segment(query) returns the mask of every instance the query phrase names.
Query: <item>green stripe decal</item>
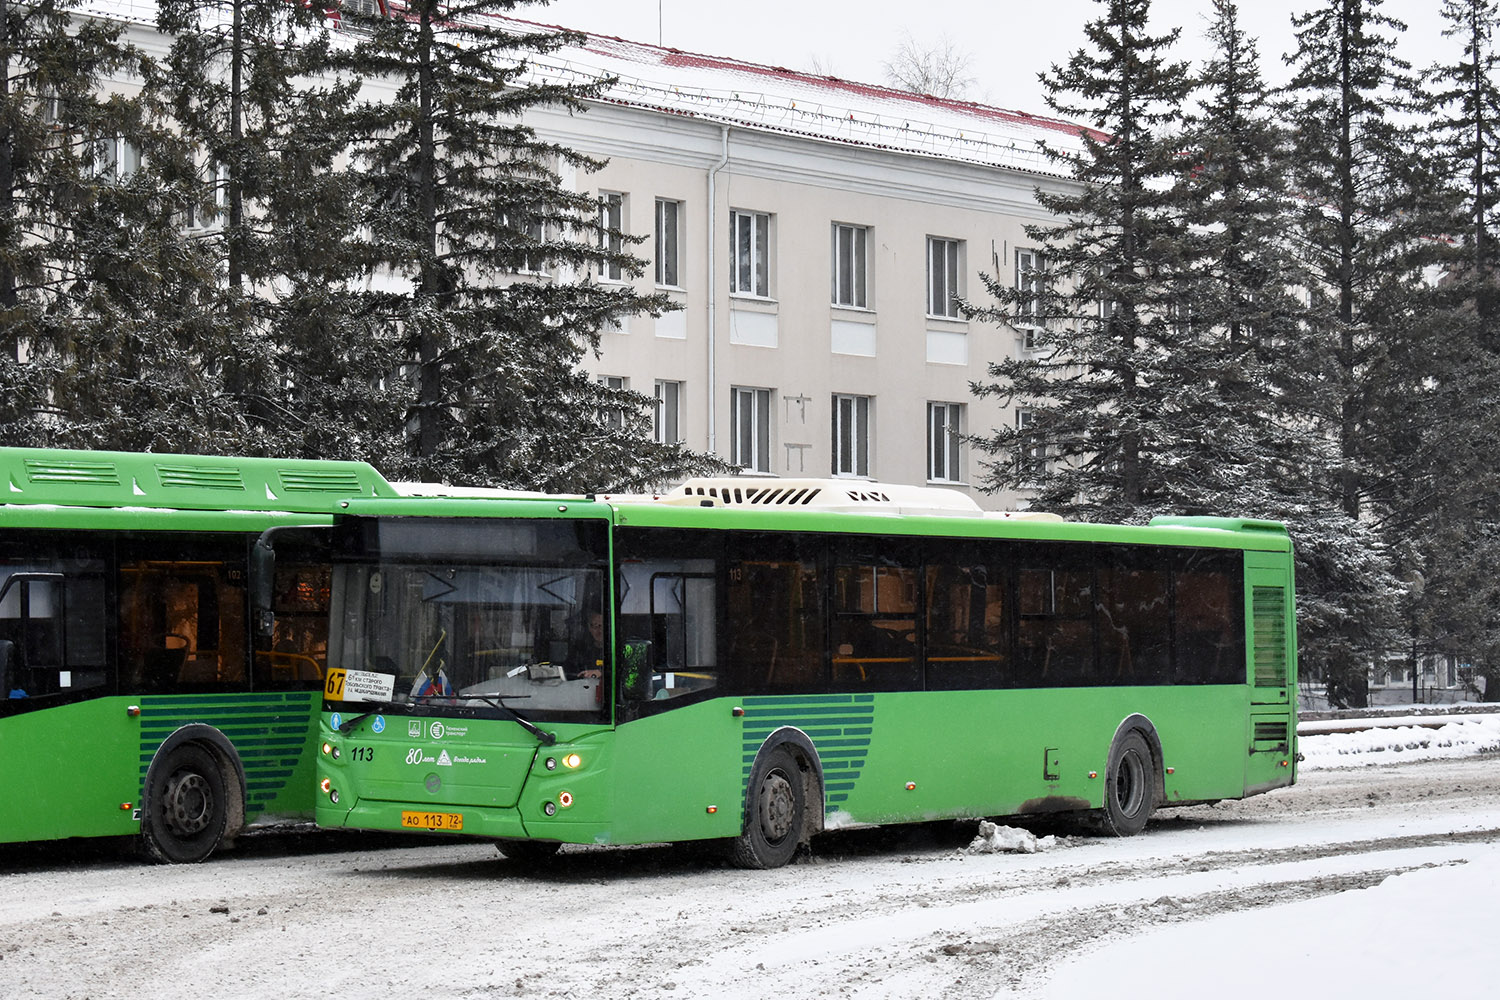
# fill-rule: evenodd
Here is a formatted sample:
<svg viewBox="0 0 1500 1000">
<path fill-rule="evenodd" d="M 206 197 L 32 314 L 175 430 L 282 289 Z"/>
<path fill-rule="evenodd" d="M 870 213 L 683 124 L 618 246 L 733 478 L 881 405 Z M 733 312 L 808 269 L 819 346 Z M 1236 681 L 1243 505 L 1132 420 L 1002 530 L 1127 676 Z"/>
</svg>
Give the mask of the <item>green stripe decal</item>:
<svg viewBox="0 0 1500 1000">
<path fill-rule="evenodd" d="M 744 700 L 743 741 L 743 780 L 746 791 L 756 755 L 767 737 L 782 727 L 796 728 L 808 736 L 819 754 L 824 771 L 825 811 L 836 812 L 847 799 L 864 765 L 873 730 L 874 696 L 866 694 L 850 695 L 777 696 L 748 697 Z"/>
<path fill-rule="evenodd" d="M 184 725 L 203 724 L 219 730 L 232 744 L 245 772 L 247 822 L 282 794 L 300 764 L 310 767 L 312 725 L 318 705 L 319 691 L 279 691 L 259 693 L 206 694 L 143 696 L 139 702 L 141 708 L 140 775 L 142 796 L 146 773 L 163 741 Z"/>
</svg>

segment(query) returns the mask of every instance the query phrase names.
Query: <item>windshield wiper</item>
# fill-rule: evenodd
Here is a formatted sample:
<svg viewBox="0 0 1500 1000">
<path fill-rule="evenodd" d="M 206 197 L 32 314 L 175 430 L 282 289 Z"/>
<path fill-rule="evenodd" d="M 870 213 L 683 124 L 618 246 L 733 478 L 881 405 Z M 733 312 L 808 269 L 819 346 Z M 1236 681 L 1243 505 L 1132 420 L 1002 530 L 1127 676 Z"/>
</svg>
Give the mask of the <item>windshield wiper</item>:
<svg viewBox="0 0 1500 1000">
<path fill-rule="evenodd" d="M 545 746 L 553 746 L 557 741 L 557 736 L 541 729 L 508 705 L 497 695 L 419 695 L 411 699 L 412 702 L 451 701 L 460 698 L 467 700 L 476 700 L 502 711 Z M 395 704 L 386 702 L 370 703 L 369 710 L 342 722 L 337 728 L 342 733 L 350 733 L 360 722 L 380 712 L 393 711 L 399 707 Z"/>
<path fill-rule="evenodd" d="M 337 727 L 338 731 L 346 734 L 351 732 L 363 720 L 383 711 L 390 711 L 395 707 L 391 704 L 384 702 L 372 703 L 369 710 L 345 720 Z"/>
<path fill-rule="evenodd" d="M 499 695 L 468 695 L 464 697 L 482 702 L 504 712 L 508 715 L 524 729 L 536 737 L 541 744 L 548 746 L 553 746 L 557 740 L 556 736 L 541 729 L 505 703 Z"/>
</svg>

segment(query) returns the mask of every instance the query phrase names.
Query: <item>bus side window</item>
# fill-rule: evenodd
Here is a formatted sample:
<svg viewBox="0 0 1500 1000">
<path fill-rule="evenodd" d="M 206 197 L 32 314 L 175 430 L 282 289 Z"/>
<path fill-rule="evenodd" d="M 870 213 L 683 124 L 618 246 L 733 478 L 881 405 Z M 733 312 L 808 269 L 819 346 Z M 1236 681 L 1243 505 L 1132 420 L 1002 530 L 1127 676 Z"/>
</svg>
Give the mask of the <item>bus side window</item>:
<svg viewBox="0 0 1500 1000">
<path fill-rule="evenodd" d="M 832 652 L 835 684 L 875 690 L 912 690 L 921 687 L 917 663 L 918 641 L 916 614 L 918 572 L 912 567 L 888 563 L 882 559 L 868 557 L 857 563 L 841 563 L 834 570 Z"/>
<path fill-rule="evenodd" d="M 247 619 L 243 539 L 233 539 L 212 545 L 198 544 L 173 547 L 171 539 L 164 539 L 153 547 L 168 558 L 121 559 L 118 646 L 124 690 L 164 691 L 219 686 L 240 687 L 247 683 L 246 658 Z"/>
<path fill-rule="evenodd" d="M 1092 569 L 1087 567 L 1066 568 L 1021 568 L 1018 574 L 1018 666 L 1022 686 L 1040 687 L 1085 685 L 1095 682 L 1093 620 L 1094 590 Z"/>
<path fill-rule="evenodd" d="M 635 670 L 649 669 L 652 678 L 648 692 L 645 680 L 637 675 L 635 689 L 626 696 L 635 699 L 668 699 L 715 687 L 719 683 L 717 656 L 716 565 L 714 559 L 630 559 L 621 564 L 621 602 L 617 620 L 620 648 L 634 650 L 631 657 L 644 657 L 644 662 L 629 664 Z"/>
<path fill-rule="evenodd" d="M 1104 685 L 1168 684 L 1172 680 L 1169 576 L 1164 553 L 1157 549 L 1142 548 L 1137 550 L 1109 549 L 1103 551 L 1098 571 L 1098 597 L 1095 609 L 1100 649 L 1099 676 L 1097 682 Z"/>
<path fill-rule="evenodd" d="M 103 567 L 101 561 L 83 558 L 42 562 L 33 560 L 24 565 L 0 566 L 0 640 L 9 644 L 7 686 L 0 697 L 33 698 L 101 687 L 108 683 L 104 642 L 104 592 Z"/>
<path fill-rule="evenodd" d="M 1187 684 L 1240 684 L 1245 682 L 1243 611 L 1243 573 L 1239 553 L 1228 555 L 1196 555 L 1174 573 L 1176 682 Z"/>
<path fill-rule="evenodd" d="M 329 614 L 331 587 L 331 569 L 325 565 L 277 564 L 273 594 L 274 629 L 269 650 L 257 650 L 256 657 L 256 687 L 304 687 L 321 684 L 328 658 Z"/>
<path fill-rule="evenodd" d="M 736 691 L 822 691 L 824 682 L 821 595 L 816 561 L 796 559 L 746 559 L 732 559 L 727 566 L 728 620 L 737 624 L 727 637 L 728 667 L 733 675 L 732 688 Z"/>
<path fill-rule="evenodd" d="M 1007 665 L 1008 643 L 1005 631 L 1003 571 L 983 565 L 929 563 L 926 569 L 927 588 L 926 679 L 929 690 L 985 689 L 1005 686 L 1008 681 Z"/>
</svg>

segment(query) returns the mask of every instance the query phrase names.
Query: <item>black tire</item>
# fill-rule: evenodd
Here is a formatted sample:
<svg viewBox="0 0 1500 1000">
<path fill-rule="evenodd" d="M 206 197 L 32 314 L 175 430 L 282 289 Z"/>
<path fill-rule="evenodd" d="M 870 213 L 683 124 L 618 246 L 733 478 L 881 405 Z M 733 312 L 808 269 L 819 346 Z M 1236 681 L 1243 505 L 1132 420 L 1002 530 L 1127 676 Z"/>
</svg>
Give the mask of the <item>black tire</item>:
<svg viewBox="0 0 1500 1000">
<path fill-rule="evenodd" d="M 561 846 L 561 842 L 533 840 L 502 840 L 497 845 L 504 858 L 526 865 L 543 865 L 555 858 Z"/>
<path fill-rule="evenodd" d="M 1100 825 L 1103 832 L 1116 836 L 1134 836 L 1143 830 L 1155 808 L 1155 765 L 1153 755 L 1144 737 L 1137 731 L 1131 731 L 1119 740 L 1112 749 L 1106 773 L 1105 803 L 1100 815 Z"/>
<path fill-rule="evenodd" d="M 213 755 L 198 745 L 189 743 L 175 747 L 151 766 L 145 798 L 145 813 L 142 820 L 142 842 L 147 855 L 155 860 L 173 863 L 194 863 L 203 861 L 219 846 L 225 834 L 228 810 L 224 775 Z"/>
<path fill-rule="evenodd" d="M 761 755 L 752 771 L 747 797 L 744 832 L 730 844 L 730 861 L 738 867 L 752 869 L 767 869 L 783 866 L 793 858 L 802 839 L 805 819 L 806 793 L 804 776 L 795 759 L 784 747 L 778 747 Z"/>
</svg>

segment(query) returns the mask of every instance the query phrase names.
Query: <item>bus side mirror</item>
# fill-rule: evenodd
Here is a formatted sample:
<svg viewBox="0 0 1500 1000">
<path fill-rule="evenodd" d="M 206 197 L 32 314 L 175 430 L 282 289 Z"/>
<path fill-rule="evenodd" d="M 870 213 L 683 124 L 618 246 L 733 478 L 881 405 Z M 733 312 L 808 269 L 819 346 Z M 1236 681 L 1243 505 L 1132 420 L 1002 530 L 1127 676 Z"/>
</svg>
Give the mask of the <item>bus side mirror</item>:
<svg viewBox="0 0 1500 1000">
<path fill-rule="evenodd" d="M 622 694 L 626 701 L 644 701 L 652 699 L 651 640 L 631 639 L 624 642 L 621 651 L 622 679 Z"/>
<path fill-rule="evenodd" d="M 250 564 L 250 583 L 252 606 L 252 619 L 256 633 L 263 637 L 270 637 L 274 629 L 274 616 L 273 607 L 276 557 L 274 548 L 268 537 L 268 530 L 256 540 L 252 550 Z"/>
</svg>

